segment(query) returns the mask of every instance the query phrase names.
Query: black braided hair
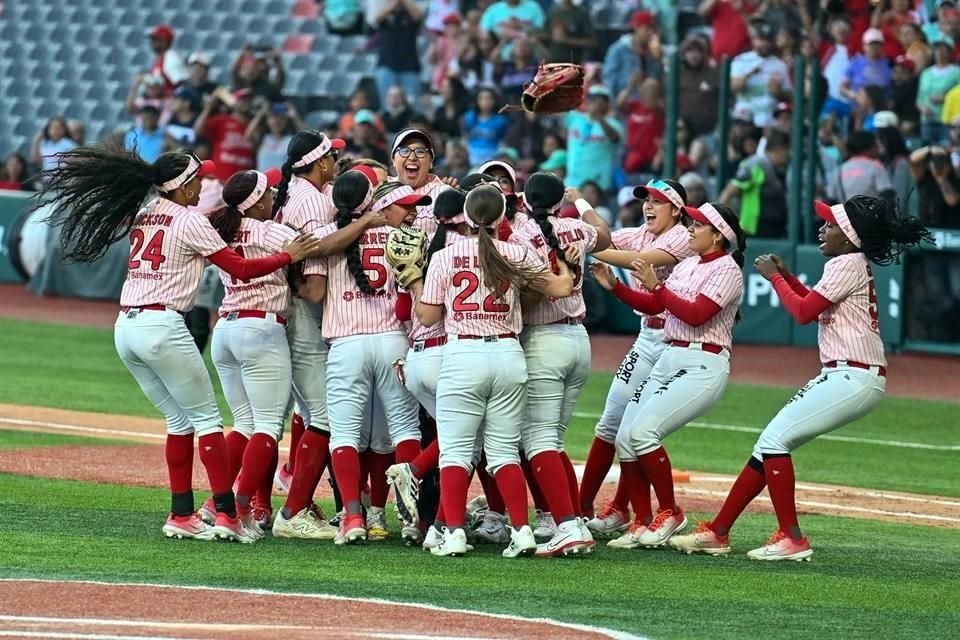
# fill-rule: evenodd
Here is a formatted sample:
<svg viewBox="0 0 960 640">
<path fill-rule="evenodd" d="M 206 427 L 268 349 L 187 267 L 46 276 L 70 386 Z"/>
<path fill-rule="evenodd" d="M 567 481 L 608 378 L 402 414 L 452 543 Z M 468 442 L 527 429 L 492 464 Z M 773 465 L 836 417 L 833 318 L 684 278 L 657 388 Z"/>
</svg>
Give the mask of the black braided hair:
<svg viewBox="0 0 960 640">
<path fill-rule="evenodd" d="M 578 269 L 579 265 L 568 260 L 557 238 L 549 218 L 551 209 L 563 200 L 565 190 L 562 181 L 551 173 L 543 172 L 538 172 L 531 175 L 524 186 L 524 195 L 525 201 L 531 212 L 531 216 L 537 223 L 548 245 L 555 253 L 557 257 L 565 262 L 572 269 Z"/>
<path fill-rule="evenodd" d="M 361 205 L 369 190 L 370 183 L 366 176 L 357 171 L 347 171 L 335 180 L 333 188 L 332 197 L 336 210 L 334 221 L 339 229 L 346 227 L 355 217 L 354 210 Z M 348 267 L 359 289 L 369 295 L 375 295 L 378 291 L 372 287 L 362 265 L 359 247 L 359 237 L 344 249 Z"/>
<path fill-rule="evenodd" d="M 109 141 L 98 145 L 81 146 L 59 154 L 57 165 L 40 173 L 46 187 L 36 198 L 37 206 L 48 202 L 53 208 L 47 220 L 61 227 L 60 238 L 61 256 L 65 261 L 92 262 L 102 257 L 113 243 L 127 236 L 135 221 L 136 214 L 153 187 L 158 186 L 180 175 L 190 162 L 190 155 L 178 152 L 167 152 L 160 155 L 154 163 L 147 163 L 134 152 L 125 150 L 120 143 Z"/>
<path fill-rule="evenodd" d="M 226 204 L 212 211 L 207 214 L 211 224 L 226 243 L 233 242 L 241 226 L 243 215 L 237 207 L 253 192 L 257 185 L 258 177 L 255 171 L 250 170 L 236 173 L 228 179 L 223 188 L 222 199 Z"/>
<path fill-rule="evenodd" d="M 458 189 L 449 189 L 439 193 L 436 198 L 433 209 L 434 216 L 438 219 L 439 225 L 429 245 L 426 258 L 428 263 L 434 254 L 445 247 L 449 224 L 446 222 L 464 212 L 466 193 Z"/>
<path fill-rule="evenodd" d="M 287 157 L 281 167 L 282 180 L 277 186 L 277 191 L 273 204 L 272 217 L 276 217 L 286 203 L 289 186 L 293 175 L 301 175 L 309 172 L 315 162 L 302 167 L 294 168 L 294 164 L 299 161 L 323 141 L 324 133 L 314 130 L 305 130 L 297 133 L 291 138 L 287 148 Z"/>
<path fill-rule="evenodd" d="M 856 195 L 846 201 L 843 205 L 851 224 L 861 239 L 861 250 L 871 262 L 882 266 L 900 262 L 898 257 L 909 248 L 923 242 L 934 243 L 933 234 L 914 216 L 903 217 L 897 207 L 884 199 L 865 195 Z"/>
</svg>

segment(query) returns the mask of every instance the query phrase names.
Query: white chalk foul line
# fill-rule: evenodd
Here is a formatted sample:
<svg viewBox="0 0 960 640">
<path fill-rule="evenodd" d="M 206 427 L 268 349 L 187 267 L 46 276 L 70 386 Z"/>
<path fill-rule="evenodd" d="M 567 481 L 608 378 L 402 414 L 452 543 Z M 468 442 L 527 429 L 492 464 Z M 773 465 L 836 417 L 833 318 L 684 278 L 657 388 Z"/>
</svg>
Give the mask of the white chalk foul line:
<svg viewBox="0 0 960 640">
<path fill-rule="evenodd" d="M 829 434 L 825 434 L 816 439 L 821 440 L 902 448 L 941 451 L 960 451 L 960 445 L 946 445 L 866 438 Z M 686 428 L 695 428 L 712 430 L 758 434 L 762 432 L 762 428 L 734 425 L 730 425 L 697 421 L 687 423 Z M 574 417 L 588 419 L 598 419 L 602 416 L 598 414 L 584 412 L 574 412 Z"/>
<path fill-rule="evenodd" d="M 261 589 L 251 589 L 195 585 L 173 585 L 157 583 L 117 582 L 90 580 L 56 580 L 44 578 L 0 578 L 0 583 L 31 582 L 45 584 L 74 584 L 116 587 L 198 591 L 212 591 L 226 593 L 240 593 L 259 596 L 312 599 L 339 602 L 355 602 L 409 608 L 434 612 L 471 615 L 515 622 L 550 625 L 572 630 L 592 633 L 605 636 L 614 640 L 649 640 L 648 638 L 625 632 L 582 624 L 564 622 L 546 618 L 526 618 L 521 616 L 464 609 L 457 609 L 422 603 L 393 601 L 380 598 L 350 597 L 327 594 L 284 592 Z"/>
<path fill-rule="evenodd" d="M 149 636 L 137 635 L 135 636 L 125 635 L 85 633 L 42 631 L 0 630 L 0 637 L 49 639 L 50 640 L 196 640 L 189 638 L 185 638 L 177 636 Z"/>
</svg>

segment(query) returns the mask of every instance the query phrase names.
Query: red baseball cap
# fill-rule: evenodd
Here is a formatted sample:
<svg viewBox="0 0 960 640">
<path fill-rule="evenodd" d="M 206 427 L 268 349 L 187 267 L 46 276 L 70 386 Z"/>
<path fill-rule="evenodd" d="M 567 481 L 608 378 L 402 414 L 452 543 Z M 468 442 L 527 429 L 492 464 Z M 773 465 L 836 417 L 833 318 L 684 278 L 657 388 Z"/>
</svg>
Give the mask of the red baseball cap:
<svg viewBox="0 0 960 640">
<path fill-rule="evenodd" d="M 267 183 L 269 187 L 274 187 L 278 185 L 282 180 L 282 173 L 280 169 L 275 167 L 267 169 L 263 172 L 267 178 Z"/>
<path fill-rule="evenodd" d="M 894 66 L 902 66 L 910 70 L 911 72 L 915 71 L 916 66 L 914 60 L 904 54 L 901 54 L 896 57 L 894 61 Z"/>
<path fill-rule="evenodd" d="M 630 25 L 632 30 L 642 26 L 653 26 L 655 22 L 655 18 L 654 14 L 648 11 L 640 10 L 633 14 Z"/>
<path fill-rule="evenodd" d="M 211 160 L 205 160 L 201 162 L 199 170 L 197 175 L 204 177 L 215 174 L 217 170 L 216 164 Z"/>
<path fill-rule="evenodd" d="M 170 42 L 174 40 L 175 33 L 172 27 L 167 24 L 158 24 L 149 33 L 150 38 L 164 40 Z"/>
</svg>

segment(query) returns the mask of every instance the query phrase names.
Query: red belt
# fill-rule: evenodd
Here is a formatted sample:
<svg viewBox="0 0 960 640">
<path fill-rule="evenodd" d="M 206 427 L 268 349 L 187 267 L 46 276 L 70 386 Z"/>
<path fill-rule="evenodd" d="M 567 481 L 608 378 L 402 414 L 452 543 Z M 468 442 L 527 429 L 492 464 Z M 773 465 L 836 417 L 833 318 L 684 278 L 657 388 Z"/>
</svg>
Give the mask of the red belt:
<svg viewBox="0 0 960 640">
<path fill-rule="evenodd" d="M 459 335 L 457 339 L 464 340 L 483 340 L 492 342 L 501 339 L 516 339 L 518 336 L 514 333 L 507 333 L 490 336 L 468 335 Z"/>
<path fill-rule="evenodd" d="M 410 341 L 411 348 L 416 352 L 420 352 L 424 350 L 438 346 L 441 346 L 446 344 L 448 340 L 446 336 L 441 336 L 422 340 Z"/>
<path fill-rule="evenodd" d="M 710 343 L 693 343 L 686 341 L 673 340 L 669 342 L 669 345 L 684 348 L 690 348 L 691 345 L 698 344 L 700 345 L 701 350 L 716 354 L 722 353 L 725 349 L 725 347 Z"/>
<path fill-rule="evenodd" d="M 656 317 L 647 317 L 644 321 L 644 327 L 651 329 L 663 329 L 665 326 L 665 319 Z"/>
<path fill-rule="evenodd" d="M 858 369 L 871 370 L 876 368 L 879 376 L 886 377 L 886 369 L 884 366 L 876 365 L 871 365 L 854 361 L 830 361 L 822 365 L 826 368 L 836 368 L 843 365 Z"/>
<path fill-rule="evenodd" d="M 277 314 L 268 314 L 268 312 L 256 310 L 239 310 L 241 311 L 236 311 L 218 314 L 220 318 L 231 320 L 247 318 L 255 318 L 266 319 L 268 315 L 274 315 L 278 323 L 285 326 L 287 323 L 287 319 Z"/>
<path fill-rule="evenodd" d="M 164 311 L 171 310 L 176 312 L 181 315 L 185 315 L 183 312 L 168 308 L 166 305 L 156 304 L 148 304 L 150 305 L 134 306 L 121 306 L 120 308 L 121 312 L 126 313 L 130 311 Z"/>
<path fill-rule="evenodd" d="M 549 323 L 547 324 L 552 325 L 581 325 L 584 320 L 580 317 L 572 318 L 574 317 L 566 317 Z"/>
</svg>

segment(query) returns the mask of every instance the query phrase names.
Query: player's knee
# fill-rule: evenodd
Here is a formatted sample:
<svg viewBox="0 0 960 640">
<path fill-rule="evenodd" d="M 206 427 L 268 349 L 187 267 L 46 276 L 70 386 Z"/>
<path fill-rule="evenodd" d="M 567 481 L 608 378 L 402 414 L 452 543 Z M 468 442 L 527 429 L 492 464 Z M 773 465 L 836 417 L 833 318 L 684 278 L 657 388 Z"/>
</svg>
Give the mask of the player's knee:
<svg viewBox="0 0 960 640">
<path fill-rule="evenodd" d="M 662 444 L 662 438 L 658 430 L 659 425 L 659 421 L 648 419 L 643 419 L 633 424 L 627 431 L 631 447 L 637 456 L 643 455 L 657 449 Z"/>
<path fill-rule="evenodd" d="M 208 424 L 201 426 L 195 424 L 195 430 L 198 437 L 202 437 L 208 435 L 217 433 L 223 431 L 223 428 L 219 421 L 215 424 Z"/>
<path fill-rule="evenodd" d="M 611 420 L 606 420 L 604 415 L 595 427 L 595 437 L 607 443 L 611 444 L 615 443 L 618 430 L 618 425 L 613 425 Z"/>
<path fill-rule="evenodd" d="M 236 431 L 244 436 L 248 439 L 253 435 L 256 430 L 256 427 L 254 423 L 242 422 L 244 423 L 238 423 L 233 426 L 233 430 Z"/>
<path fill-rule="evenodd" d="M 181 436 L 192 435 L 194 432 L 194 427 L 186 417 L 187 416 L 181 416 L 173 419 L 167 418 L 167 431 L 169 435 Z"/>
<path fill-rule="evenodd" d="M 464 455 L 463 452 L 453 451 L 449 451 L 447 452 L 441 451 L 438 463 L 440 469 L 453 466 L 464 468 L 468 473 L 474 468 L 469 455 Z"/>
<path fill-rule="evenodd" d="M 792 444 L 780 434 L 772 434 L 762 433 L 754 449 L 754 456 L 762 459 L 764 454 L 787 454 L 792 452 L 793 448 Z"/>
<path fill-rule="evenodd" d="M 252 434 L 242 433 L 249 438 L 254 434 L 261 434 L 269 436 L 269 437 L 278 442 L 282 434 L 282 424 L 259 424 L 253 429 Z"/>
</svg>

